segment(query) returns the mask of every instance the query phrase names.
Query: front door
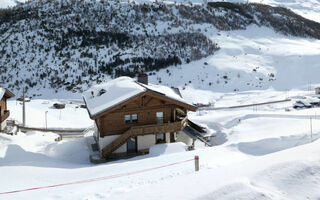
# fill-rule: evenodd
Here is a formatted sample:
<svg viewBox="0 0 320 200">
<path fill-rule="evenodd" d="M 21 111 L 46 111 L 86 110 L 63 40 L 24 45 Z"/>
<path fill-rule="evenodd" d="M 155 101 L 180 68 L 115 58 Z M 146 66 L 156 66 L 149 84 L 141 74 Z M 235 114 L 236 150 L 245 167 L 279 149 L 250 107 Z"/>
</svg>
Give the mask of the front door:
<svg viewBox="0 0 320 200">
<path fill-rule="evenodd" d="M 171 132 L 170 135 L 170 143 L 174 143 L 175 141 L 175 137 L 174 132 Z"/>
<path fill-rule="evenodd" d="M 134 138 L 130 138 L 127 143 L 127 152 L 128 154 L 132 153 L 136 153 L 137 151 L 137 137 L 132 137 Z"/>
</svg>

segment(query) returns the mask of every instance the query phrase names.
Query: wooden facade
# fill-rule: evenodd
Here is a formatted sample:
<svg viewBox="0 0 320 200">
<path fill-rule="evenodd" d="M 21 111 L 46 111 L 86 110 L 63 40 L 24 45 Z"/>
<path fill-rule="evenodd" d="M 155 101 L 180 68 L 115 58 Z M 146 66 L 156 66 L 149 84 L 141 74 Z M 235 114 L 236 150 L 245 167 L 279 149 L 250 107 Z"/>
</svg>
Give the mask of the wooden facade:
<svg viewBox="0 0 320 200">
<path fill-rule="evenodd" d="M 174 133 L 183 129 L 187 123 L 187 110 L 195 111 L 196 107 L 167 97 L 152 91 L 147 91 L 143 93 L 104 111 L 94 116 L 90 117 L 95 120 L 99 133 L 99 138 L 109 137 L 110 136 L 120 136 L 101 149 L 102 155 L 106 157 L 123 145 L 131 138 L 137 138 L 137 136 L 154 135 L 157 144 L 162 139 L 157 138 L 157 134 L 164 134 L 164 141 L 175 142 Z M 127 151 L 129 152 L 128 143 L 127 145 Z M 165 136 L 167 132 L 169 135 Z M 137 144 L 139 141 L 136 141 L 136 146 Z"/>
<path fill-rule="evenodd" d="M 14 94 L 8 90 L 6 89 L 2 89 L 5 90 L 5 91 L 2 97 L 1 96 L 0 105 L 0 130 L 3 131 L 5 130 L 6 126 L 6 121 L 10 114 L 10 112 L 7 107 L 7 99 L 15 96 L 14 95 Z"/>
</svg>

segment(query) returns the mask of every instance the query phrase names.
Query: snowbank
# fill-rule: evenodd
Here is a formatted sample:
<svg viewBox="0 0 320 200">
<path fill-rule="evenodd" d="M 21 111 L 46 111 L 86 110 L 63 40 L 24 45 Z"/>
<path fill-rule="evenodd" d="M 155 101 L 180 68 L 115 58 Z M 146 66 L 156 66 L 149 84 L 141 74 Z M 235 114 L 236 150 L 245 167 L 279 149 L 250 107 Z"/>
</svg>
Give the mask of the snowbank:
<svg viewBox="0 0 320 200">
<path fill-rule="evenodd" d="M 178 143 L 173 143 L 159 144 L 152 146 L 149 151 L 149 155 L 152 156 L 157 156 L 165 154 L 169 154 L 183 152 L 187 151 L 188 148 L 187 145 L 181 142 L 176 142 Z"/>
<path fill-rule="evenodd" d="M 7 166 L 5 165 L 18 166 L 22 165 L 29 166 L 38 166 L 63 167 L 70 165 L 79 164 L 89 164 L 89 154 L 86 143 L 84 138 L 82 138 L 71 140 L 63 140 L 57 143 L 55 140 L 59 135 L 54 133 L 48 132 L 44 133 L 35 131 L 33 132 L 29 132 L 26 134 L 20 132 L 16 135 L 13 136 L 7 135 L 0 136 L 0 166 Z"/>
</svg>

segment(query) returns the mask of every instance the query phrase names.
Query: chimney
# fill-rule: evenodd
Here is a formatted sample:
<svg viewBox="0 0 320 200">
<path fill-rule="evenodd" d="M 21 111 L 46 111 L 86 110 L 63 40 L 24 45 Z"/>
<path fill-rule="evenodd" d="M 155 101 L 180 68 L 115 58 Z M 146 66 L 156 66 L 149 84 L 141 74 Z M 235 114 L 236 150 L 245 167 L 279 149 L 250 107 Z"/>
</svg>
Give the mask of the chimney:
<svg viewBox="0 0 320 200">
<path fill-rule="evenodd" d="M 141 67 L 139 67 L 138 71 L 138 75 L 137 80 L 138 82 L 143 84 L 148 85 L 148 75 L 145 73 L 143 73 Z"/>
</svg>

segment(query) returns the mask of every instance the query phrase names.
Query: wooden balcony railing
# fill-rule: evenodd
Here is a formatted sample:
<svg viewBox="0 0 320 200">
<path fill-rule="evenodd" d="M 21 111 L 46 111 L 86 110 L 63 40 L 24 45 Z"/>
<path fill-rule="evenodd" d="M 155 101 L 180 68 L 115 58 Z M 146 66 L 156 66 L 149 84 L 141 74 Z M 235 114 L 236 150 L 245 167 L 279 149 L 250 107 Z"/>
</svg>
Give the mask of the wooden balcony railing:
<svg viewBox="0 0 320 200">
<path fill-rule="evenodd" d="M 4 112 L 0 117 L 0 121 L 1 123 L 9 117 L 10 113 L 10 111 L 9 110 L 5 110 Z"/>
<path fill-rule="evenodd" d="M 125 143 L 127 142 L 129 138 L 134 137 L 141 135 L 152 134 L 161 133 L 174 132 L 182 130 L 186 126 L 188 122 L 188 118 L 186 116 L 183 120 L 171 123 L 156 124 L 148 125 L 136 126 L 132 127 L 122 134 L 119 137 L 104 148 L 102 150 L 102 154 L 105 158 L 106 157 L 120 147 Z"/>
</svg>

